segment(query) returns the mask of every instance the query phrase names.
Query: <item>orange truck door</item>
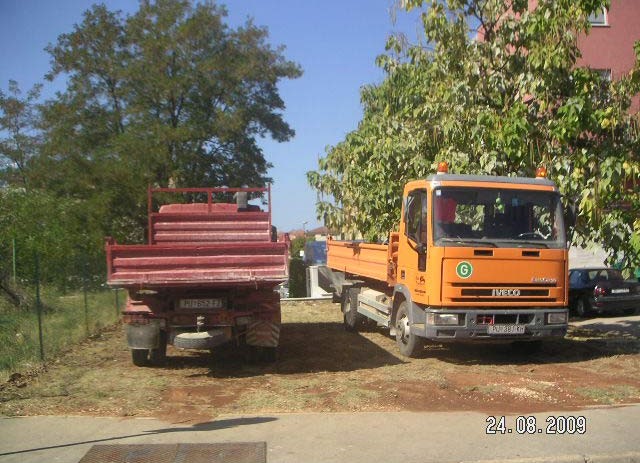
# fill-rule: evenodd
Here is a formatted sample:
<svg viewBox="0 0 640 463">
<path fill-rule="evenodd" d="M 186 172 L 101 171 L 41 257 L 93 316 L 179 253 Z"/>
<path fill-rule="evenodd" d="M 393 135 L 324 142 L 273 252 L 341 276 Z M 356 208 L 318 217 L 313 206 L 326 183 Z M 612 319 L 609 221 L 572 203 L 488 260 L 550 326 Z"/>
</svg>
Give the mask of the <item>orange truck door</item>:
<svg viewBox="0 0 640 463">
<path fill-rule="evenodd" d="M 425 301 L 427 292 L 426 288 L 427 238 L 428 223 L 427 218 L 427 191 L 423 187 L 409 191 L 405 200 L 401 241 L 404 241 L 404 246 L 400 246 L 398 283 L 406 285 L 410 290 L 413 300 Z"/>
</svg>

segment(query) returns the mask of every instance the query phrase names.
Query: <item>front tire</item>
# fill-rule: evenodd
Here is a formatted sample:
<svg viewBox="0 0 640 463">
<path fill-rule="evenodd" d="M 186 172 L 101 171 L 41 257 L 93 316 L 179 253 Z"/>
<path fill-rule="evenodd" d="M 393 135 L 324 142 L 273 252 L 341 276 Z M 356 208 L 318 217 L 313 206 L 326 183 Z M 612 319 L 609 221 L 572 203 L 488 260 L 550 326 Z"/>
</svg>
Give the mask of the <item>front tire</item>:
<svg viewBox="0 0 640 463">
<path fill-rule="evenodd" d="M 398 308 L 395 325 L 396 331 L 396 342 L 401 355 L 412 358 L 418 357 L 421 352 L 423 351 L 425 342 L 424 338 L 418 336 L 410 331 L 410 327 L 408 313 L 408 303 L 404 300 Z"/>
</svg>

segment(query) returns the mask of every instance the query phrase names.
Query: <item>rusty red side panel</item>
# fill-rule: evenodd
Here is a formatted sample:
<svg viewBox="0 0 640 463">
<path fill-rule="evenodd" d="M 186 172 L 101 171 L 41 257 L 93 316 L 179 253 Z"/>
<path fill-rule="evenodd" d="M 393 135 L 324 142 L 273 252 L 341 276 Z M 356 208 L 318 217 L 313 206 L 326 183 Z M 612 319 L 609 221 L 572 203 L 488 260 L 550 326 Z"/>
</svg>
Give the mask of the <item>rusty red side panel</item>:
<svg viewBox="0 0 640 463">
<path fill-rule="evenodd" d="M 270 211 L 261 211 L 258 206 L 250 205 L 240 210 L 235 203 L 214 203 L 211 199 L 211 194 L 223 192 L 268 192 L 268 189 L 165 189 L 149 190 L 149 201 L 153 192 L 205 192 L 209 195 L 207 203 L 182 204 L 171 204 L 160 207 L 158 212 L 153 212 L 149 206 L 149 245 L 119 245 L 110 239 L 106 245 L 109 285 L 123 287 L 229 287 L 248 285 L 266 287 L 276 285 L 288 279 L 288 242 L 272 242 Z"/>
<path fill-rule="evenodd" d="M 246 284 L 265 286 L 274 286 L 288 279 L 288 251 L 286 243 L 246 243 L 212 244 L 199 246 L 187 245 L 126 245 L 108 244 L 107 249 L 111 264 L 109 270 L 108 281 L 109 285 L 126 287 L 135 286 L 151 287 L 158 286 L 200 286 L 215 287 Z"/>
<path fill-rule="evenodd" d="M 269 222 L 269 214 L 265 212 L 237 212 L 215 211 L 211 213 L 190 212 L 174 213 L 161 211 L 153 214 L 151 222 L 153 231 L 152 238 L 152 244 L 192 243 L 247 242 L 263 242 L 270 241 L 271 233 Z"/>
</svg>

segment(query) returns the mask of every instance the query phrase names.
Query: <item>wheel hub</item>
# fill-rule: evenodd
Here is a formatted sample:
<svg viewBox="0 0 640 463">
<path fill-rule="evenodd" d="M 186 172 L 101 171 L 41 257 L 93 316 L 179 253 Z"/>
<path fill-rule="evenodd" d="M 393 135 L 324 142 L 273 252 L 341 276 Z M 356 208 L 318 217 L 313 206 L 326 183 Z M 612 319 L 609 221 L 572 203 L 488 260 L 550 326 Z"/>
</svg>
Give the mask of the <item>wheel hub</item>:
<svg viewBox="0 0 640 463">
<path fill-rule="evenodd" d="M 406 344 L 407 340 L 410 335 L 410 330 L 408 318 L 407 316 L 404 316 L 398 321 L 397 328 L 401 336 L 402 342 Z"/>
</svg>

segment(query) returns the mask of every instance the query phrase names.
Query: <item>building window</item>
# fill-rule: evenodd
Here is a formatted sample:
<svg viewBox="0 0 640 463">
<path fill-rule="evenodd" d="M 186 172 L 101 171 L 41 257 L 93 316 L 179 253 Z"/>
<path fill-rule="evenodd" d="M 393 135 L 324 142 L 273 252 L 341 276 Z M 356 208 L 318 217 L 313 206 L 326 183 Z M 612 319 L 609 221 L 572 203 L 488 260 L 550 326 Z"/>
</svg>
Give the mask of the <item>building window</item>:
<svg viewBox="0 0 640 463">
<path fill-rule="evenodd" d="M 594 72 L 598 74 L 601 78 L 602 80 L 607 81 L 611 81 L 612 79 L 611 69 L 593 69 Z"/>
<path fill-rule="evenodd" d="M 606 8 L 602 7 L 599 11 L 596 11 L 590 14 L 588 18 L 589 22 L 594 26 L 604 26 L 608 25 L 607 20 L 607 13 Z"/>
</svg>

